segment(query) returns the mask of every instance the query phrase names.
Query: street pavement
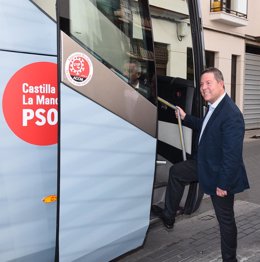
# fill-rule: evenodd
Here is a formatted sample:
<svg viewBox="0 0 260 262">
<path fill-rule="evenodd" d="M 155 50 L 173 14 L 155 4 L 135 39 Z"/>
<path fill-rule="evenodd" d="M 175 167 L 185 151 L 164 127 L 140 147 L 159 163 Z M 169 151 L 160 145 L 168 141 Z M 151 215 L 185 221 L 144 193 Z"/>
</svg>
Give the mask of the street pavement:
<svg viewBox="0 0 260 262">
<path fill-rule="evenodd" d="M 205 196 L 198 211 L 190 215 L 182 215 L 177 217 L 173 230 L 167 230 L 159 220 L 150 225 L 144 244 L 142 247 L 127 254 L 116 260 L 116 262 L 221 262 L 219 229 L 210 199 L 209 197 Z M 242 193 L 236 195 L 235 206 L 235 211 L 238 230 L 238 262 L 260 262 L 260 130 L 252 130 L 246 132 L 244 144 L 244 159 L 250 183 L 250 189 Z"/>
</svg>

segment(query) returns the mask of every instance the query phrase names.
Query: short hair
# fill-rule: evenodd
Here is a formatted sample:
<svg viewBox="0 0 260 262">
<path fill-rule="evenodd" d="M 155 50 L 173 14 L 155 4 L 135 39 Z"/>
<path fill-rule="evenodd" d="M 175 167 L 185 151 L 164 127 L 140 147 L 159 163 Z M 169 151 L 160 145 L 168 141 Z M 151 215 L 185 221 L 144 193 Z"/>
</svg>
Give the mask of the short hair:
<svg viewBox="0 0 260 262">
<path fill-rule="evenodd" d="M 214 78 L 218 81 L 217 82 L 223 81 L 224 83 L 224 78 L 222 72 L 218 69 L 214 67 L 209 67 L 202 71 L 201 76 L 206 73 L 212 73 L 214 74 Z"/>
<path fill-rule="evenodd" d="M 138 74 L 139 73 L 143 72 L 142 71 L 141 63 L 139 61 L 135 60 L 131 61 L 131 63 L 135 64 L 137 69 Z"/>
</svg>

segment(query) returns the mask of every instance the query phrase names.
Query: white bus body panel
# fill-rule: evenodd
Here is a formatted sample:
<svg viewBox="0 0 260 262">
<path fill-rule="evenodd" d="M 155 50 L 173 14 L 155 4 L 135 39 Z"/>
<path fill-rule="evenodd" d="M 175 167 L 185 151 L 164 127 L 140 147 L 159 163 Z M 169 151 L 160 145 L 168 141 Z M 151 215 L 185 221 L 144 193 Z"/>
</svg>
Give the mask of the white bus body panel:
<svg viewBox="0 0 260 262">
<path fill-rule="evenodd" d="M 0 161 L 0 201 L 1 205 L 0 228 L 0 244 L 1 248 L 0 257 L 0 261 L 12 261 L 19 258 L 25 257 L 24 260 L 16 260 L 29 262 L 42 261 L 53 261 L 54 257 L 55 238 L 56 230 L 56 203 L 52 203 L 47 205 L 42 202 L 42 198 L 51 194 L 56 194 L 57 188 L 57 145 L 47 146 L 39 146 L 30 144 L 17 137 L 8 126 L 3 114 L 2 105 L 3 94 L 6 86 L 11 77 L 21 68 L 32 63 L 41 61 L 56 62 L 56 58 L 0 51 L 0 66 L 1 70 L 0 87 L 0 99 L 1 108 L 0 115 L 0 129 L 1 137 L 0 150 L 1 154 Z M 43 255 L 46 260 L 43 260 Z"/>
<path fill-rule="evenodd" d="M 0 228 L 0 261 L 39 262 L 54 261 L 55 249 L 56 225 L 56 203 L 52 203 L 47 205 L 42 202 L 42 198 L 51 194 L 56 194 L 57 188 L 57 145 L 45 146 L 39 146 L 28 143 L 16 136 L 9 127 L 3 113 L 3 95 L 8 82 L 17 71 L 29 64 L 36 62 L 57 62 L 56 56 L 56 26 L 54 22 L 44 14 L 29 1 L 25 0 L 0 0 L 0 24 L 1 28 L 0 49 L 0 69 L 1 73 L 0 84 L 0 103 L 1 107 L 0 116 L 0 129 L 1 137 L 0 150 L 1 154 L 0 161 L 0 201 L 1 205 Z M 41 55 L 46 53 L 48 56 Z"/>
<path fill-rule="evenodd" d="M 56 23 L 43 13 L 33 4 L 27 0 L 0 0 L 0 22 L 1 30 L 0 49 L 24 52 L 53 55 L 57 55 L 57 50 Z"/>
</svg>

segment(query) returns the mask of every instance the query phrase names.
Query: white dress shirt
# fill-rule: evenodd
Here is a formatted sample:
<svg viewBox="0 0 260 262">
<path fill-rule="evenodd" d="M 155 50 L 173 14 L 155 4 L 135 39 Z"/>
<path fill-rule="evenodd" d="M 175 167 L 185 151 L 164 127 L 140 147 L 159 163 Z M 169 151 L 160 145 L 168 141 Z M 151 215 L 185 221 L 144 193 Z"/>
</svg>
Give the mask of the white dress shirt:
<svg viewBox="0 0 260 262">
<path fill-rule="evenodd" d="M 205 118 L 204 118 L 200 134 L 199 139 L 199 143 L 201 138 L 201 137 L 208 122 L 211 116 L 215 109 L 224 97 L 227 94 L 225 93 L 217 99 L 213 104 L 208 103 L 209 106 L 208 111 Z"/>
</svg>

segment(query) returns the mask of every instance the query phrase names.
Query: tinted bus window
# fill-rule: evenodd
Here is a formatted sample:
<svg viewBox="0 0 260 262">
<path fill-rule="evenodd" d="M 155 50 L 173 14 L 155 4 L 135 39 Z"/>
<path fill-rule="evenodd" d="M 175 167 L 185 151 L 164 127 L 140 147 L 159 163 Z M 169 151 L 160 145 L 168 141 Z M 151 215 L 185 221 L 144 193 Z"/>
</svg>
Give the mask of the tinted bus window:
<svg viewBox="0 0 260 262">
<path fill-rule="evenodd" d="M 96 57 L 117 74 L 140 92 L 143 96 L 154 102 L 155 93 L 152 87 L 152 83 L 154 75 L 154 64 L 152 63 L 154 59 L 153 50 L 151 43 L 152 34 L 150 20 L 147 10 L 143 9 L 143 4 L 139 1 L 102 0 L 93 1 L 87 0 L 81 0 L 77 1 L 66 1 L 61 6 L 62 12 L 61 16 L 63 21 L 61 25 L 63 31 L 76 40 Z"/>
</svg>

